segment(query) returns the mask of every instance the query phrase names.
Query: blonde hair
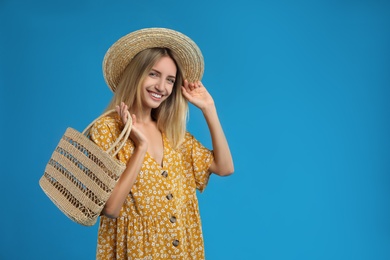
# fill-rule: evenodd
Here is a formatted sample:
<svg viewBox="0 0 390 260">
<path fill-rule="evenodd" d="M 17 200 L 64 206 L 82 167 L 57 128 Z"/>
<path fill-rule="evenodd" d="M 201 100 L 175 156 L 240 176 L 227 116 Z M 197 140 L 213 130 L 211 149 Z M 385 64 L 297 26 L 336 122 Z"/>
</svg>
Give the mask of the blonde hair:
<svg viewBox="0 0 390 260">
<path fill-rule="evenodd" d="M 113 109 L 123 101 L 128 106 L 130 111 L 134 109 L 138 111 L 142 111 L 141 94 L 141 90 L 142 84 L 156 62 L 163 57 L 168 56 L 175 62 L 177 70 L 175 83 L 170 96 L 157 108 L 152 110 L 152 118 L 156 121 L 158 129 L 165 134 L 170 141 L 173 148 L 177 148 L 183 141 L 185 136 L 188 111 L 188 104 L 181 91 L 181 87 L 184 77 L 182 67 L 174 52 L 166 48 L 151 48 L 140 52 L 133 58 L 124 71 L 122 75 L 113 97 L 110 102 L 106 110 Z"/>
</svg>

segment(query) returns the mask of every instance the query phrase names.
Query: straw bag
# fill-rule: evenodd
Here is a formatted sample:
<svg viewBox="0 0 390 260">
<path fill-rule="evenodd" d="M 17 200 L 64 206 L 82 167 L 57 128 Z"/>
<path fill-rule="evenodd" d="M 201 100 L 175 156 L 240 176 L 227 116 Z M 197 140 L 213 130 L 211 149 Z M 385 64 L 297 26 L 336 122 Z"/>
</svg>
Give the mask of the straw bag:
<svg viewBox="0 0 390 260">
<path fill-rule="evenodd" d="M 91 226 L 95 224 L 118 179 L 127 166 L 114 157 L 124 145 L 129 136 L 131 130 L 132 122 L 130 114 L 123 130 L 111 147 L 106 151 L 104 151 L 88 138 L 90 129 L 97 120 L 115 111 L 111 110 L 103 114 L 88 125 L 82 133 L 70 127 L 65 132 L 46 166 L 45 171 L 39 182 L 40 186 L 46 194 L 59 209 L 68 217 L 75 222 L 85 226 Z"/>
</svg>

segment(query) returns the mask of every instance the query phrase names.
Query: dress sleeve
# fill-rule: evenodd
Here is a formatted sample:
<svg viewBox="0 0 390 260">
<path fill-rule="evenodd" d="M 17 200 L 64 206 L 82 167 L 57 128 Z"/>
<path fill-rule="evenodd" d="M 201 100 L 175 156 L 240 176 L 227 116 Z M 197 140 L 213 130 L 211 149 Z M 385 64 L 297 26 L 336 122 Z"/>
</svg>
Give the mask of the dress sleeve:
<svg viewBox="0 0 390 260">
<path fill-rule="evenodd" d="M 213 152 L 205 147 L 196 139 L 189 133 L 187 131 L 186 135 L 185 140 L 182 146 L 182 150 L 185 160 L 185 164 L 188 171 L 192 171 L 196 184 L 196 188 L 202 192 L 206 187 L 211 173 L 209 169 L 214 159 Z"/>
<path fill-rule="evenodd" d="M 105 151 L 109 149 L 115 141 L 116 139 L 119 135 L 121 130 L 120 127 L 120 122 L 116 119 L 112 117 L 108 116 L 100 119 L 95 122 L 90 131 L 90 139 L 95 143 L 102 149 Z"/>
</svg>

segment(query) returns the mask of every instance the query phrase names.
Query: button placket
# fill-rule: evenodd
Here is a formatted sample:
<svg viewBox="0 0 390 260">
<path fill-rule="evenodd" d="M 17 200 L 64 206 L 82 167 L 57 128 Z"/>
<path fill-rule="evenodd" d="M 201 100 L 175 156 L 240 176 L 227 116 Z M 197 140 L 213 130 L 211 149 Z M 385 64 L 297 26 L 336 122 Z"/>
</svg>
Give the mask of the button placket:
<svg viewBox="0 0 390 260">
<path fill-rule="evenodd" d="M 173 224 L 176 223 L 177 219 L 176 216 L 172 215 L 169 217 L 169 221 Z M 172 242 L 172 245 L 175 247 L 179 246 L 180 243 L 178 239 L 174 239 Z M 168 176 L 168 172 L 165 170 L 164 169 L 161 173 L 162 177 L 167 178 Z M 173 199 L 173 195 L 172 193 L 168 193 L 170 194 L 166 195 L 167 200 L 169 201 Z"/>
</svg>

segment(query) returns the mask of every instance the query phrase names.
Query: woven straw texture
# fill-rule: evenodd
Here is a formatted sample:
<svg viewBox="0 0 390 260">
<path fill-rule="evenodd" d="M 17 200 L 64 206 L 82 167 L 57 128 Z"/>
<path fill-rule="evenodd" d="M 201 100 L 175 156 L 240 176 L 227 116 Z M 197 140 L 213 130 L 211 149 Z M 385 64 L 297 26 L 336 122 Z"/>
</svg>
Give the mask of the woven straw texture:
<svg viewBox="0 0 390 260">
<path fill-rule="evenodd" d="M 170 29 L 162 28 L 146 28 L 127 34 L 121 38 L 110 47 L 106 53 L 103 62 L 103 74 L 106 82 L 114 93 L 122 74 L 125 69 L 134 56 L 145 49 L 157 47 L 167 48 L 175 52 L 183 67 L 184 78 L 191 82 L 201 80 L 204 70 L 204 58 L 199 48 L 193 40 L 181 33 Z"/>
<path fill-rule="evenodd" d="M 46 166 L 43 176 L 40 178 L 39 183 L 44 192 L 61 211 L 72 220 L 85 226 L 90 226 L 94 225 L 113 189 L 116 183 L 126 166 L 125 164 L 114 158 L 114 157 L 123 146 L 129 135 L 131 130 L 131 116 L 126 124 L 121 134 L 113 145 L 109 150 L 104 151 L 100 148 L 88 138 L 89 131 L 94 122 L 101 117 L 113 112 L 109 111 L 95 120 L 81 133 L 74 129 L 69 127 L 59 142 Z"/>
</svg>

